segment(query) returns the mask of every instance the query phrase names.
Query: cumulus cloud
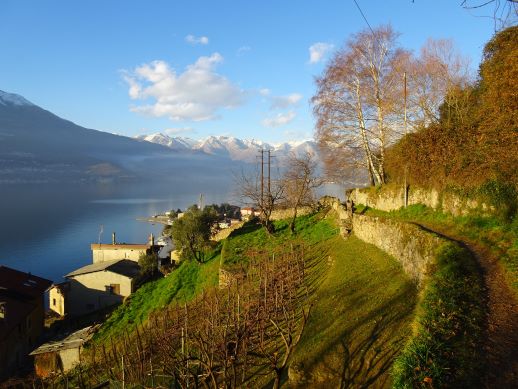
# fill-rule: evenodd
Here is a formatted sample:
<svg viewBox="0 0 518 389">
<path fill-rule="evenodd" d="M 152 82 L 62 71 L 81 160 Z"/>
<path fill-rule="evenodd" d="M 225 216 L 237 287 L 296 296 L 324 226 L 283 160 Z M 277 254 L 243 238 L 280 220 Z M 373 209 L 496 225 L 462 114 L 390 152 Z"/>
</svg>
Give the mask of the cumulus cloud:
<svg viewBox="0 0 518 389">
<path fill-rule="evenodd" d="M 209 42 L 209 41 L 208 37 L 204 36 L 197 37 L 193 35 L 188 35 L 185 37 L 185 41 L 190 44 L 195 45 L 199 44 L 203 45 L 207 45 Z"/>
<path fill-rule="evenodd" d="M 262 124 L 267 127 L 277 127 L 288 124 L 289 123 L 296 117 L 296 113 L 294 111 L 290 111 L 286 113 L 280 113 L 272 117 L 267 118 L 262 121 Z"/>
<path fill-rule="evenodd" d="M 131 111 L 156 117 L 166 116 L 175 121 L 200 121 L 213 119 L 217 117 L 217 113 L 220 109 L 237 107 L 244 103 L 246 93 L 225 77 L 215 72 L 215 67 L 223 61 L 223 57 L 217 52 L 208 57 L 202 56 L 193 64 L 187 66 L 184 72 L 179 74 L 164 61 L 159 60 L 139 66 L 131 72 L 124 72 L 123 77 L 129 87 L 129 95 L 131 99 L 138 101 L 151 101 L 151 103 L 133 106 Z"/>
<path fill-rule="evenodd" d="M 270 95 L 271 92 L 270 89 L 266 88 L 261 88 L 263 89 L 259 89 L 259 93 L 260 95 L 265 97 Z"/>
<path fill-rule="evenodd" d="M 310 57 L 309 62 L 310 64 L 314 64 L 319 62 L 323 60 L 327 53 L 333 49 L 335 45 L 331 44 L 322 42 L 317 42 L 309 47 L 309 53 Z"/>
<path fill-rule="evenodd" d="M 285 109 L 297 104 L 302 98 L 302 95 L 297 93 L 292 93 L 292 94 L 284 96 L 273 96 L 270 98 L 271 102 L 271 109 Z"/>
</svg>

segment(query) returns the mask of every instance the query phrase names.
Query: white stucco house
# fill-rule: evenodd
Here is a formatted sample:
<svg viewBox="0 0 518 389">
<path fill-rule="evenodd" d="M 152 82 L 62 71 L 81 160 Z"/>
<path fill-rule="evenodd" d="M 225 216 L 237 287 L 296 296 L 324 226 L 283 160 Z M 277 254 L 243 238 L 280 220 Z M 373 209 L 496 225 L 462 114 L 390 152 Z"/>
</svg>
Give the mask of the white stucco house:
<svg viewBox="0 0 518 389">
<path fill-rule="evenodd" d="M 66 275 L 67 281 L 53 286 L 49 292 L 49 308 L 62 316 L 67 315 L 77 316 L 88 313 L 122 302 L 124 298 L 135 291 L 135 280 L 139 273 L 140 267 L 136 261 L 128 259 L 116 259 L 91 264 L 78 269 Z"/>
</svg>

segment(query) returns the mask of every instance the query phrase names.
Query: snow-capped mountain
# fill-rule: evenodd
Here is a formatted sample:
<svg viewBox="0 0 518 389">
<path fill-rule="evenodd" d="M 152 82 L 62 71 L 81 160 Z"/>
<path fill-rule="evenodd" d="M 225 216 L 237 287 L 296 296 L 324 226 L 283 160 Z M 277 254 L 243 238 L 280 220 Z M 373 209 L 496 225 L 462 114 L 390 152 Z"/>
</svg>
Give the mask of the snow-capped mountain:
<svg viewBox="0 0 518 389">
<path fill-rule="evenodd" d="M 171 137 L 165 134 L 158 133 L 147 135 L 141 135 L 137 137 L 138 139 L 160 144 L 178 150 L 198 150 L 210 155 L 215 155 L 223 157 L 227 157 L 235 161 L 253 162 L 257 160 L 258 152 L 261 148 L 271 150 L 273 155 L 280 161 L 285 160 L 292 152 L 301 157 L 302 153 L 308 152 L 317 156 L 319 155 L 316 142 L 309 140 L 297 142 L 287 142 L 279 144 L 270 144 L 254 139 L 242 139 L 226 136 L 210 136 L 204 139 L 196 140 L 190 138 L 178 137 Z"/>
<path fill-rule="evenodd" d="M 191 150 L 192 143 L 188 140 L 175 139 L 168 147 L 136 139 L 86 128 L 61 118 L 30 102 L 20 95 L 0 91 L 0 185 L 4 183 L 45 183 L 126 182 L 163 181 L 170 178 L 182 183 L 187 188 L 193 181 L 192 177 L 219 182 L 230 176 L 229 172 L 236 163 L 230 159 Z M 186 147 L 185 152 L 171 152 L 171 147 Z"/>
<path fill-rule="evenodd" d="M 191 149 L 197 142 L 189 138 L 179 137 L 170 137 L 161 133 L 155 133 L 157 134 L 145 135 L 141 135 L 136 137 L 136 139 L 147 141 L 153 143 L 159 144 L 174 149 L 178 150 Z"/>
</svg>

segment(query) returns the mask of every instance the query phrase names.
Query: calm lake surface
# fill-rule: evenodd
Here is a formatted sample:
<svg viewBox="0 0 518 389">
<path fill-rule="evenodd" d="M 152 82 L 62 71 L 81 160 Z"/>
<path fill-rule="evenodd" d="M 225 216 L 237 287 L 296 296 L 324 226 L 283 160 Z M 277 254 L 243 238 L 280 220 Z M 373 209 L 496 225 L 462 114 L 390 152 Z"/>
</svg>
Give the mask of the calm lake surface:
<svg viewBox="0 0 518 389">
<path fill-rule="evenodd" d="M 232 178 L 220 178 L 212 180 L 172 181 L 159 184 L 54 185 L 44 184 L 8 185 L 0 186 L 0 264 L 37 275 L 58 282 L 62 281 L 64 275 L 80 267 L 91 263 L 90 244 L 98 242 L 102 224 L 101 243 L 111 243 L 111 232 L 116 232 L 118 242 L 135 243 L 146 243 L 150 233 L 160 236 L 163 226 L 137 221 L 137 217 L 145 217 L 179 208 L 183 209 L 198 202 L 200 193 L 203 193 L 205 204 L 228 202 L 239 204 L 235 199 Z M 342 189 L 331 187 L 321 191 L 326 194 L 339 195 Z"/>
<path fill-rule="evenodd" d="M 210 192 L 203 183 L 170 182 L 166 184 L 154 185 L 81 185 L 71 186 L 49 185 L 10 185 L 0 186 L 0 264 L 59 282 L 65 274 L 91 262 L 90 244 L 98 242 L 102 224 L 101 242 L 110 243 L 112 231 L 117 233 L 117 242 L 136 243 L 146 243 L 150 233 L 160 236 L 163 225 L 136 221 L 136 217 L 145 217 L 179 208 L 183 209 L 198 202 L 200 193 L 204 193 L 204 204 L 219 203 L 232 200 L 229 183 L 211 184 Z"/>
</svg>

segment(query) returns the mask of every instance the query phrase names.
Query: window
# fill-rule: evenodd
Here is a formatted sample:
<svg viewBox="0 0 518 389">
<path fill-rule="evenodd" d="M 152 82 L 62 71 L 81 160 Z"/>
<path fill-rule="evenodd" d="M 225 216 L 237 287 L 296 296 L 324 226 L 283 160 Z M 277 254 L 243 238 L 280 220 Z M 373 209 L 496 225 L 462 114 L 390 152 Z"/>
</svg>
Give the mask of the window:
<svg viewBox="0 0 518 389">
<path fill-rule="evenodd" d="M 109 284 L 111 285 L 106 285 L 105 288 L 106 292 L 115 295 L 120 295 L 120 284 Z"/>
<path fill-rule="evenodd" d="M 111 290 L 112 290 L 112 294 L 119 295 L 120 295 L 120 284 L 110 284 Z"/>
<path fill-rule="evenodd" d="M 57 299 L 53 298 L 53 306 L 56 306 L 56 300 Z"/>
</svg>

